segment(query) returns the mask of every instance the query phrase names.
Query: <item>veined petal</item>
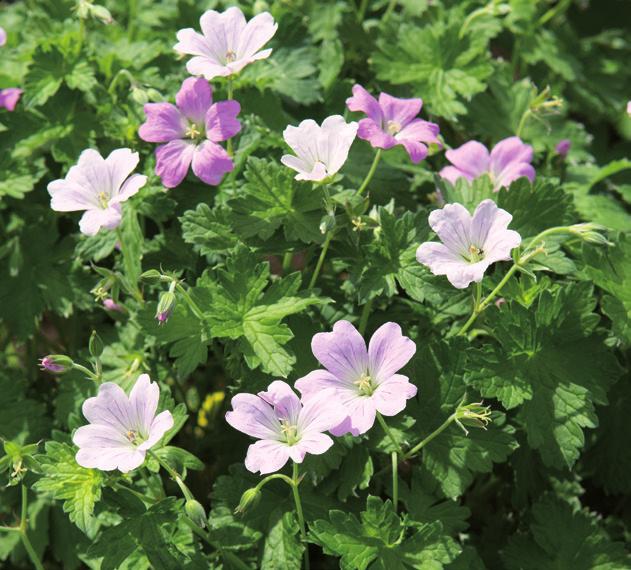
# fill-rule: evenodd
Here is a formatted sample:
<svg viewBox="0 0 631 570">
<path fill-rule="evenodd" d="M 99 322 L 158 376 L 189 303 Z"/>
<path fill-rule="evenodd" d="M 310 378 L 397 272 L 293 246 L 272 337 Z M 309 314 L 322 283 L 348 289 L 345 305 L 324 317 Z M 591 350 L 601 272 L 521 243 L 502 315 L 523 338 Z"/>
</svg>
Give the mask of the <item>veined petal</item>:
<svg viewBox="0 0 631 570">
<path fill-rule="evenodd" d="M 169 188 L 173 188 L 179 185 L 186 176 L 195 151 L 195 145 L 183 140 L 173 140 L 166 144 L 159 146 L 156 150 L 156 174 L 161 178 L 163 185 Z"/>
<path fill-rule="evenodd" d="M 334 324 L 332 332 L 319 333 L 314 336 L 311 343 L 313 354 L 327 370 L 344 382 L 351 385 L 368 369 L 368 354 L 365 341 L 354 326 L 349 321 L 341 320 Z"/>
<path fill-rule="evenodd" d="M 508 188 L 514 181 L 525 176 L 531 182 L 533 182 L 536 174 L 533 166 L 526 163 L 514 163 L 505 168 L 495 180 L 495 190 L 499 191 L 500 188 L 504 187 Z"/>
<path fill-rule="evenodd" d="M 385 416 L 393 416 L 398 414 L 405 408 L 407 400 L 415 396 L 417 392 L 417 387 L 410 383 L 406 376 L 395 374 L 379 385 L 372 396 L 376 408 L 378 412 Z"/>
<path fill-rule="evenodd" d="M 378 123 L 369 118 L 359 120 L 357 135 L 360 139 L 369 141 L 373 148 L 378 148 L 387 149 L 391 148 L 397 144 L 397 140 L 391 135 L 383 131 Z"/>
<path fill-rule="evenodd" d="M 212 89 L 208 81 L 202 78 L 192 77 L 188 77 L 182 84 L 176 96 L 176 103 L 178 108 L 185 117 L 197 125 L 203 125 L 206 114 L 211 106 L 212 102 Z M 183 138 L 181 136 L 172 138 Z"/>
<path fill-rule="evenodd" d="M 241 129 L 241 124 L 237 117 L 240 111 L 240 105 L 237 101 L 231 100 L 227 100 L 216 103 L 209 108 L 205 117 L 206 131 L 206 135 L 208 139 L 214 142 L 226 141 L 236 135 Z"/>
<path fill-rule="evenodd" d="M 416 254 L 417 261 L 428 266 L 434 275 L 446 275 L 450 283 L 455 287 L 460 289 L 464 289 L 472 282 L 480 282 L 489 263 L 486 258 L 477 263 L 470 263 L 440 243 L 434 242 L 425 242 L 418 247 Z"/>
<path fill-rule="evenodd" d="M 127 179 L 120 188 L 118 192 L 111 198 L 109 203 L 112 204 L 120 203 L 125 201 L 138 192 L 147 182 L 147 176 L 144 175 L 134 174 Z"/>
<path fill-rule="evenodd" d="M 321 129 L 322 133 L 326 135 L 326 150 L 319 149 L 319 158 L 326 166 L 327 173 L 330 176 L 338 172 L 347 160 L 350 148 L 356 136 L 358 128 L 358 123 L 354 122 L 346 123 L 343 117 L 339 115 L 335 115 L 326 118 L 323 122 Z"/>
<path fill-rule="evenodd" d="M 278 26 L 269 12 L 262 12 L 249 21 L 241 33 L 236 51 L 236 56 L 238 60 L 251 58 L 275 35 Z M 269 56 L 268 52 L 265 57 Z M 266 51 L 271 52 L 271 50 Z"/>
<path fill-rule="evenodd" d="M 200 18 L 200 25 L 205 38 L 214 53 L 225 63 L 228 52 L 232 52 L 236 58 L 239 42 L 242 34 L 246 26 L 246 21 L 243 12 L 237 7 L 231 7 L 221 13 L 211 10 L 206 11 Z"/>
<path fill-rule="evenodd" d="M 369 374 L 379 383 L 386 381 L 394 374 L 406 365 L 416 352 L 416 345 L 411 339 L 403 335 L 401 328 L 397 323 L 392 322 L 388 322 L 377 329 L 370 340 L 368 350 L 369 368 Z"/>
<path fill-rule="evenodd" d="M 203 35 L 196 32 L 191 28 L 178 30 L 177 35 L 178 43 L 174 46 L 174 50 L 180 53 L 185 54 L 204 57 L 216 62 L 219 63 L 220 61 L 217 53 L 213 50 L 211 45 Z"/>
<path fill-rule="evenodd" d="M 232 398 L 231 402 L 233 410 L 226 413 L 226 421 L 234 428 L 250 436 L 262 439 L 276 440 L 280 439 L 281 432 L 279 421 L 271 405 L 270 405 L 259 397 L 252 394 L 238 394 Z"/>
<path fill-rule="evenodd" d="M 217 63 L 215 59 L 207 56 L 195 56 L 188 61 L 186 67 L 187 71 L 192 75 L 198 75 L 203 76 L 206 80 L 210 81 L 217 77 L 223 77 L 231 75 L 233 72 L 228 66 Z"/>
<path fill-rule="evenodd" d="M 489 171 L 490 158 L 489 153 L 486 147 L 477 141 L 469 141 L 458 148 L 447 150 L 445 154 L 446 158 L 460 171 L 472 179 L 477 177 Z"/>
<path fill-rule="evenodd" d="M 517 136 L 513 136 L 504 139 L 495 145 L 490 154 L 490 169 L 498 178 L 504 170 L 514 164 L 519 163 L 531 163 L 533 156 L 533 150 L 531 146 L 526 144 Z"/>
<path fill-rule="evenodd" d="M 382 112 L 384 123 L 391 121 L 398 124 L 399 128 L 403 128 L 415 118 L 421 110 L 423 102 L 418 98 L 405 99 L 401 98 L 397 98 L 385 93 L 381 93 L 379 97 L 379 104 Z"/>
<path fill-rule="evenodd" d="M 134 152 L 127 148 L 121 148 L 111 152 L 105 161 L 110 173 L 111 187 L 110 197 L 115 196 L 125 181 L 135 169 L 139 161 L 139 156 L 137 152 Z"/>
<path fill-rule="evenodd" d="M 146 454 L 144 452 L 132 447 L 128 448 L 80 448 L 76 455 L 76 460 L 79 465 L 86 468 L 96 468 L 105 471 L 110 471 L 117 469 L 124 473 L 131 471 L 136 468 L 141 466 L 144 462 Z"/>
<path fill-rule="evenodd" d="M 148 450 L 161 440 L 168 430 L 172 428 L 174 424 L 174 420 L 170 411 L 166 410 L 156 416 L 149 427 L 149 433 L 148 438 L 137 448 L 142 451 Z"/>
<path fill-rule="evenodd" d="M 97 197 L 91 189 L 80 185 L 67 179 L 59 179 L 49 183 L 47 189 L 51 197 L 51 208 L 56 211 L 64 212 L 71 211 L 80 211 L 99 207 Z"/>
<path fill-rule="evenodd" d="M 263 475 L 275 472 L 281 469 L 286 463 L 289 458 L 289 445 L 277 441 L 265 440 L 261 440 L 249 446 L 245 460 L 245 467 L 250 471 L 254 473 L 259 472 Z"/>
<path fill-rule="evenodd" d="M 380 126 L 383 118 L 382 111 L 377 100 L 365 89 L 361 85 L 355 84 L 352 89 L 352 96 L 346 100 L 346 104 L 349 110 L 355 112 L 364 112 L 375 123 Z M 364 139 L 364 137 L 359 134 L 360 138 Z M 361 129 L 361 120 L 360 122 L 360 131 Z"/>
<path fill-rule="evenodd" d="M 139 128 L 138 132 L 141 139 L 148 142 L 161 143 L 168 142 L 175 139 L 179 139 L 185 137 L 186 125 L 186 120 L 175 106 L 169 103 L 147 103 L 144 107 L 144 112 L 146 116 L 146 121 Z"/>
<path fill-rule="evenodd" d="M 274 412 L 279 419 L 287 420 L 292 425 L 296 425 L 299 417 L 302 406 L 298 397 L 289 385 L 283 381 L 277 380 L 270 384 L 267 391 L 258 392 L 258 396 L 266 402 L 274 407 Z"/>
<path fill-rule="evenodd" d="M 109 426 L 123 435 L 135 425 L 135 415 L 132 414 L 132 410 L 127 396 L 121 387 L 111 382 L 107 382 L 100 385 L 97 396 L 89 398 L 83 403 L 82 410 L 84 416 L 91 424 L 95 424 Z"/>
<path fill-rule="evenodd" d="M 299 413 L 297 424 L 299 433 L 301 438 L 307 434 L 320 433 L 331 430 L 340 424 L 346 418 L 347 413 L 343 406 L 339 402 L 335 400 L 335 395 L 327 392 L 303 399 L 303 406 Z"/>
<path fill-rule="evenodd" d="M 440 169 L 439 175 L 444 179 L 448 181 L 453 185 L 455 185 L 456 181 L 460 178 L 464 177 L 468 180 L 472 180 L 474 178 L 469 174 L 464 172 L 453 166 L 447 166 Z"/>
<path fill-rule="evenodd" d="M 219 145 L 207 139 L 195 148 L 192 159 L 192 169 L 196 176 L 209 185 L 218 185 L 221 181 L 226 173 L 231 172 L 234 167 L 233 161 L 226 151 Z"/>
<path fill-rule="evenodd" d="M 138 378 L 131 391 L 129 396 L 130 418 L 134 421 L 129 427 L 133 426 L 145 436 L 147 436 L 156 413 L 159 397 L 159 387 L 157 383 L 152 382 L 148 374 L 141 374 Z"/>
<path fill-rule="evenodd" d="M 336 390 L 342 387 L 347 387 L 347 383 L 344 382 L 327 370 L 316 370 L 309 373 L 295 382 L 295 386 L 300 392 L 303 397 L 317 396 L 324 391 Z"/>
<path fill-rule="evenodd" d="M 97 208 L 85 211 L 79 222 L 80 231 L 84 234 L 90 236 L 96 235 L 101 228 L 110 229 L 114 229 L 120 225 L 122 218 L 122 214 L 120 204 L 111 204 L 108 208 L 104 209 Z"/>
<path fill-rule="evenodd" d="M 429 218 L 429 224 L 434 231 L 438 236 L 446 247 L 450 249 L 453 253 L 463 256 L 468 255 L 469 248 L 471 244 L 470 232 L 471 230 L 471 216 L 466 208 L 457 202 L 452 204 L 447 204 L 442 208 L 431 212 Z"/>
</svg>

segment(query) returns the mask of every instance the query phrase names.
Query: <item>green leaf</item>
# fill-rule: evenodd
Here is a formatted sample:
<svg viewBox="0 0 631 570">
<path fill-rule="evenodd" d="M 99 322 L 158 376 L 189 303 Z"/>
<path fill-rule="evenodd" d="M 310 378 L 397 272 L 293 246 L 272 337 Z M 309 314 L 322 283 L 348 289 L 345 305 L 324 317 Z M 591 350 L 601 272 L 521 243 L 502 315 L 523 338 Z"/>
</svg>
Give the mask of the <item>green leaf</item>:
<svg viewBox="0 0 631 570">
<path fill-rule="evenodd" d="M 0 372 L 0 392 L 3 396 L 0 400 L 0 438 L 22 444 L 39 440 L 48 434 L 50 427 L 50 420 L 46 414 L 46 408 L 44 403 L 26 397 L 27 384 L 24 379 L 15 377 L 13 372 L 9 377 Z"/>
<path fill-rule="evenodd" d="M 325 553 L 341 557 L 341 568 L 364 570 L 369 568 L 377 570 L 414 568 L 419 569 L 439 569 L 456 558 L 461 551 L 454 540 L 444 535 L 439 521 L 420 525 L 408 536 L 404 525 L 396 514 L 390 501 L 383 502 L 378 497 L 368 496 L 366 511 L 361 513 L 361 521 L 355 515 L 336 510 L 329 511 L 329 520 L 317 520 L 310 525 L 310 534 L 323 548 Z"/>
<path fill-rule="evenodd" d="M 244 175 L 246 180 L 239 193 L 239 197 L 230 201 L 229 205 L 232 209 L 231 219 L 234 230 L 246 239 L 255 235 L 267 240 L 282 224 L 285 237 L 288 241 L 298 240 L 308 243 L 322 243 L 323 236 L 319 229 L 323 197 L 320 189 L 307 187 L 294 180 L 293 171 L 274 161 L 251 157 L 247 161 Z"/>
<path fill-rule="evenodd" d="M 573 466 L 584 443 L 583 428 L 595 428 L 598 423 L 593 404 L 606 404 L 606 392 L 620 372 L 616 359 L 604 344 L 604 338 L 594 330 L 600 318 L 592 312 L 595 305 L 590 283 L 577 283 L 543 293 L 531 307 L 527 308 L 512 302 L 498 311 L 488 311 L 487 325 L 497 339 L 497 344 L 470 351 L 470 362 L 467 380 L 486 397 L 498 398 L 507 409 L 521 406 L 519 417 L 524 423 L 530 445 L 539 450 L 545 463 L 554 467 Z"/>
<path fill-rule="evenodd" d="M 182 226 L 182 236 L 185 242 L 193 245 L 194 249 L 202 255 L 213 255 L 219 252 L 224 252 L 236 246 L 240 242 L 231 225 L 228 213 L 225 209 L 217 208 L 211 209 L 207 204 L 202 202 L 193 210 L 187 210 L 180 219 Z"/>
<path fill-rule="evenodd" d="M 76 524 L 78 528 L 88 535 L 93 536 L 97 528 L 97 524 L 94 514 L 95 505 L 100 500 L 104 479 L 102 472 L 95 469 L 89 469 L 79 466 L 75 459 L 76 450 L 68 444 L 50 441 L 45 446 L 46 453 L 37 457 L 41 467 L 42 477 L 35 483 L 34 488 L 39 491 L 50 495 L 57 500 L 62 500 L 64 512 L 68 513 L 70 520 Z"/>
<path fill-rule="evenodd" d="M 304 548 L 299 539 L 299 527 L 294 512 L 282 512 L 279 508 L 270 514 L 270 527 L 264 545 L 260 569 L 265 570 L 300 570 L 302 566 L 302 557 Z"/>
<path fill-rule="evenodd" d="M 529 535 L 517 534 L 510 541 L 503 553 L 503 559 L 508 570 L 552 570 L 562 568 L 571 568 L 575 570 L 616 570 L 630 567 L 631 561 L 622 542 L 614 542 L 598 524 L 597 516 L 585 510 L 579 510 L 548 494 L 543 496 L 532 508 L 532 518 Z"/>
</svg>

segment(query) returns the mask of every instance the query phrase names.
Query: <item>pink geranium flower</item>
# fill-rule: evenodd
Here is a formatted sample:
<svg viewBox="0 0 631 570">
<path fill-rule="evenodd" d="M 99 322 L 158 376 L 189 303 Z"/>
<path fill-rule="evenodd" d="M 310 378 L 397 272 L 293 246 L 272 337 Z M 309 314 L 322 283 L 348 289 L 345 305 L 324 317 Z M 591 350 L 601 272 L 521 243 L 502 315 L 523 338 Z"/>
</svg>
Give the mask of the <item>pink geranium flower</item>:
<svg viewBox="0 0 631 570">
<path fill-rule="evenodd" d="M 380 93 L 378 101 L 360 85 L 355 85 L 352 90 L 353 96 L 347 99 L 346 104 L 350 111 L 362 111 L 369 117 L 360 120 L 357 136 L 362 139 L 369 141 L 374 148 L 389 149 L 397 145 L 403 145 L 413 163 L 417 163 L 426 157 L 428 152 L 427 145 L 432 143 L 440 144 L 438 139 L 439 125 L 416 118 L 422 107 L 422 99 L 418 98 L 408 99 L 396 98 L 384 93 Z"/>
<path fill-rule="evenodd" d="M 129 396 L 117 384 L 109 382 L 100 385 L 98 395 L 85 401 L 82 408 L 83 414 L 90 423 L 79 428 L 73 436 L 73 442 L 80 448 L 75 457 L 78 464 L 87 468 L 95 468 L 107 471 L 117 469 L 123 472 L 128 472 L 142 465 L 148 450 L 157 444 L 174 423 L 171 411 L 164 411 L 156 415 L 159 397 L 159 387 L 157 383 L 152 382 L 147 374 L 142 374 L 138 378 Z"/>
<path fill-rule="evenodd" d="M 147 176 L 135 174 L 131 175 L 139 161 L 139 154 L 127 148 L 114 150 L 105 160 L 98 151 L 91 149 L 84 150 L 79 157 L 78 163 L 69 170 L 66 178 L 53 181 L 48 184 L 48 191 L 51 197 L 51 208 L 58 212 L 85 211 L 79 223 L 81 232 L 87 235 L 95 235 L 101 227 L 111 230 L 119 226 L 122 218 L 121 204 L 139 191 L 146 183 Z"/>
<path fill-rule="evenodd" d="M 143 108 L 148 120 L 139 127 L 139 136 L 147 142 L 164 143 L 156 149 L 156 172 L 166 187 L 171 188 L 178 186 L 185 177 L 190 166 L 197 177 L 211 185 L 218 185 L 225 174 L 233 170 L 234 164 L 227 152 L 217 143 L 228 140 L 240 131 L 241 125 L 236 117 L 240 111 L 239 102 L 231 100 L 212 103 L 212 89 L 206 80 L 199 78 L 186 78 L 176 96 L 176 105 L 168 103 L 148 103 Z"/>
<path fill-rule="evenodd" d="M 1 27 L 0 28 L 0 47 L 4 46 L 6 43 L 7 39 L 7 35 L 5 30 Z"/>
<path fill-rule="evenodd" d="M 399 324 L 389 322 L 381 326 L 373 335 L 367 349 L 364 339 L 350 322 L 343 320 L 335 323 L 332 332 L 316 334 L 312 340 L 312 352 L 326 370 L 315 370 L 296 382 L 296 387 L 302 394 L 305 401 L 322 397 L 331 402 L 339 401 L 345 408 L 346 418 L 330 431 L 335 435 L 349 433 L 356 435 L 365 433 L 373 426 L 377 412 L 387 416 L 394 416 L 405 408 L 407 400 L 415 396 L 418 390 L 405 376 L 397 373 L 412 357 L 416 350 L 415 342 L 403 335 Z"/>
<path fill-rule="evenodd" d="M 202 34 L 195 32 L 192 28 L 182 29 L 177 34 L 178 43 L 173 48 L 180 53 L 194 56 L 187 64 L 187 70 L 193 75 L 202 75 L 209 81 L 218 76 L 228 76 L 238 73 L 246 66 L 254 61 L 267 58 L 272 53 L 271 49 L 260 50 L 274 35 L 278 27 L 270 13 L 262 12 L 246 23 L 243 12 L 238 7 L 231 7 L 222 13 L 211 10 L 205 12 L 200 19 Z"/>
<path fill-rule="evenodd" d="M 453 166 L 444 167 L 440 172 L 440 176 L 453 184 L 458 179 L 463 177 L 470 181 L 485 174 L 489 175 L 494 185 L 494 190 L 498 192 L 501 187 L 508 188 L 512 182 L 522 177 L 526 177 L 532 182 L 535 177 L 535 171 L 531 164 L 533 156 L 533 150 L 531 146 L 523 143 L 519 137 L 514 136 L 504 139 L 496 144 L 490 153 L 484 145 L 476 141 L 470 141 L 455 149 L 449 150 L 444 154 Z"/>
<path fill-rule="evenodd" d="M 0 108 L 4 108 L 9 111 L 13 111 L 18 103 L 23 92 L 22 89 L 16 88 L 6 88 L 0 90 Z"/>
<path fill-rule="evenodd" d="M 558 155 L 564 158 L 567 156 L 571 147 L 571 141 L 568 139 L 562 139 L 555 145 L 555 150 Z"/>
<path fill-rule="evenodd" d="M 265 474 L 277 471 L 283 467 L 290 458 L 297 463 L 301 463 L 307 453 L 318 455 L 324 453 L 333 445 L 333 440 L 325 432 L 340 423 L 345 415 L 344 410 L 333 402 L 315 398 L 306 403 L 302 402 L 287 383 L 280 381 L 273 381 L 267 391 L 254 394 L 239 394 L 233 397 L 231 402 L 233 410 L 226 413 L 226 420 L 233 428 L 260 440 L 248 447 L 245 465 L 248 470 Z"/>
<path fill-rule="evenodd" d="M 445 275 L 453 286 L 460 289 L 466 288 L 471 282 L 480 282 L 487 268 L 494 262 L 511 259 L 511 251 L 521 243 L 521 236 L 515 231 L 506 229 L 513 218 L 509 213 L 499 208 L 491 199 L 480 202 L 472 216 L 465 207 L 457 203 L 445 205 L 442 209 L 431 212 L 428 222 L 443 243 L 427 242 L 420 245 L 416 253 L 417 260 L 428 267 L 436 275 Z"/>
<path fill-rule="evenodd" d="M 321 181 L 336 174 L 347 160 L 349 151 L 356 135 L 358 126 L 356 122 L 346 123 L 343 117 L 339 115 L 326 117 L 321 126 L 311 119 L 304 120 L 297 126 L 287 126 L 283 133 L 284 139 L 297 156 L 287 154 L 282 156 L 281 161 L 284 165 L 298 172 L 294 179 L 298 180 Z"/>
</svg>

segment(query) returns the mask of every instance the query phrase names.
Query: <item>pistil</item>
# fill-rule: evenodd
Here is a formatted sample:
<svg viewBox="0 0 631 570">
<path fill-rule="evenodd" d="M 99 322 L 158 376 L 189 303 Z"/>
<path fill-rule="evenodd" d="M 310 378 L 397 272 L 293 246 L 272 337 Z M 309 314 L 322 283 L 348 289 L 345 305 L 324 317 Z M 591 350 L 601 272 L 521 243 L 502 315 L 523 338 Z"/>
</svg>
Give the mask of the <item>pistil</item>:
<svg viewBox="0 0 631 570">
<path fill-rule="evenodd" d="M 392 120 L 388 120 L 386 124 L 386 129 L 389 134 L 394 135 L 398 133 L 401 129 L 401 125 L 397 122 Z"/>
<path fill-rule="evenodd" d="M 297 426 L 293 425 L 287 420 L 280 420 L 281 426 L 281 432 L 285 438 L 285 442 L 289 445 L 293 445 L 298 442 L 297 431 Z"/>
<path fill-rule="evenodd" d="M 371 376 L 365 373 L 360 376 L 360 378 L 353 383 L 358 386 L 358 389 L 361 395 L 370 396 L 374 392 L 374 388 Z"/>
</svg>

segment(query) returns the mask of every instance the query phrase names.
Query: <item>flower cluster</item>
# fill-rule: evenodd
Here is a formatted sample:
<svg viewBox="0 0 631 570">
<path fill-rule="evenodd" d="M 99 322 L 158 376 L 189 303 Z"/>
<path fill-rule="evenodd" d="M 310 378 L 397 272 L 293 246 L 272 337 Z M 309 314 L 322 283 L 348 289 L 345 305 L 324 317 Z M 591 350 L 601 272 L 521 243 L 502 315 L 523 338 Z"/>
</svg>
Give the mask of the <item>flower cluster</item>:
<svg viewBox="0 0 631 570">
<path fill-rule="evenodd" d="M 414 342 L 403 335 L 399 325 L 392 322 L 384 324 L 374 333 L 367 348 L 363 337 L 349 321 L 336 322 L 331 333 L 317 333 L 312 340 L 312 352 L 325 369 L 314 371 L 296 381 L 295 386 L 301 393 L 301 400 L 285 382 L 275 380 L 266 391 L 257 395 L 239 394 L 232 399 L 233 411 L 226 413 L 226 419 L 234 428 L 260 440 L 249 447 L 245 465 L 251 471 L 266 474 L 282 468 L 290 457 L 297 464 L 302 462 L 306 453 L 321 454 L 327 451 L 334 442 L 324 431 L 336 436 L 347 434 L 358 436 L 367 432 L 374 424 L 377 413 L 392 417 L 405 409 L 406 401 L 416 395 L 417 389 L 405 376 L 397 373 L 409 362 L 416 350 Z"/>
<path fill-rule="evenodd" d="M 13 112 L 23 92 L 22 89 L 13 87 L 0 89 L 0 108 L 4 108 Z M 7 42 L 7 32 L 0 26 L 0 47 L 5 46 Z"/>
</svg>

